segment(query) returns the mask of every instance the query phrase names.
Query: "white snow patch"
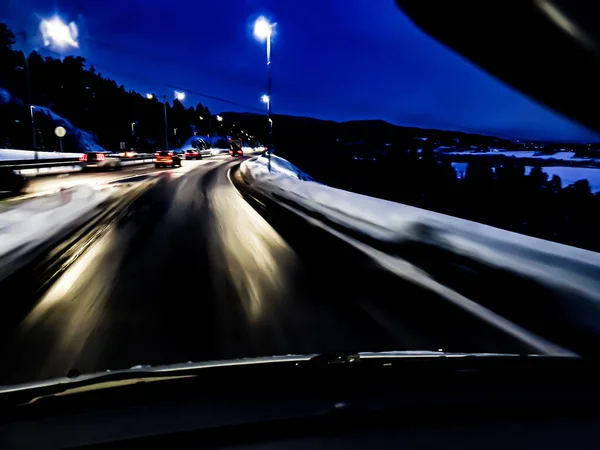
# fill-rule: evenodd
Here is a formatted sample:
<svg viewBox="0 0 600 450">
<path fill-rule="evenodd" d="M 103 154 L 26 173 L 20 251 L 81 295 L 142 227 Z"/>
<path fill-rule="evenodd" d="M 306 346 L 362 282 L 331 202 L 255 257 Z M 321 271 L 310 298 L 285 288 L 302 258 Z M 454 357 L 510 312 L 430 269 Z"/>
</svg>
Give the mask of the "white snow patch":
<svg viewBox="0 0 600 450">
<path fill-rule="evenodd" d="M 0 160 L 33 160 L 36 156 L 34 151 L 30 150 L 4 149 L 0 149 Z M 37 151 L 37 159 L 48 159 L 71 158 L 76 158 L 80 157 L 83 153 L 67 153 L 53 152 Z"/>
<path fill-rule="evenodd" d="M 299 180 L 314 181 L 312 177 L 301 170 L 288 161 L 275 155 L 271 155 L 271 171 L 269 171 L 269 157 L 262 155 L 246 161 L 242 165 L 244 173 L 254 179 L 259 180 L 268 180 L 274 178 L 276 179 L 282 177 L 281 176 Z"/>
<path fill-rule="evenodd" d="M 542 171 L 548 174 L 548 181 L 555 175 L 560 176 L 563 188 L 575 183 L 577 181 L 587 179 L 589 183 L 592 193 L 600 192 L 600 168 L 571 167 L 553 166 L 542 167 Z M 533 167 L 531 166 L 526 166 L 526 173 L 527 175 L 532 171 Z"/>
<path fill-rule="evenodd" d="M 466 172 L 468 167 L 468 163 L 466 163 L 452 162 L 451 164 L 452 166 L 455 170 L 459 179 L 464 179 L 466 175 Z"/>
<path fill-rule="evenodd" d="M 4 263 L 0 267 L 0 279 L 7 268 L 5 264 L 39 245 L 49 238 L 62 232 L 73 224 L 73 222 L 84 217 L 109 197 L 110 193 L 106 191 L 97 190 L 87 186 L 78 186 L 52 195 L 43 196 L 24 201 L 13 206 L 9 206 L 0 210 L 0 259 Z"/>
</svg>

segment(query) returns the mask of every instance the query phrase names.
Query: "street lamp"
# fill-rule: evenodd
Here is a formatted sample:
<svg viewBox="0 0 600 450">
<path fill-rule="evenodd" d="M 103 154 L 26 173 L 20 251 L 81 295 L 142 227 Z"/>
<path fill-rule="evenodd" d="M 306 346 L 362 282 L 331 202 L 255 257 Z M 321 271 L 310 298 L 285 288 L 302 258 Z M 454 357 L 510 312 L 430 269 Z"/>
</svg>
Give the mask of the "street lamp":
<svg viewBox="0 0 600 450">
<path fill-rule="evenodd" d="M 79 48 L 78 37 L 78 30 L 75 22 L 70 22 L 67 26 L 57 15 L 50 19 L 45 19 L 40 22 L 40 29 L 43 38 L 44 46 L 48 47 L 53 45 L 61 48 L 68 47 Z"/>
<path fill-rule="evenodd" d="M 217 114 L 216 119 L 218 122 L 222 122 L 223 121 L 223 117 L 219 115 L 218 116 Z"/>
<path fill-rule="evenodd" d="M 27 87 L 28 102 L 30 113 L 30 117 L 32 132 L 32 149 L 35 153 L 34 154 L 34 159 L 38 159 L 37 147 L 36 136 L 36 130 L 34 116 L 34 105 L 32 105 L 32 98 L 31 81 L 29 65 L 28 59 L 27 55 L 23 52 L 24 63 L 24 67 L 17 67 L 16 70 L 24 70 L 26 79 Z"/>
<path fill-rule="evenodd" d="M 146 93 L 146 98 L 150 100 L 152 100 L 154 97 L 154 95 L 149 93 L 147 95 Z"/>
<path fill-rule="evenodd" d="M 271 147 L 268 153 L 268 170 L 271 171 L 271 153 L 273 145 L 272 142 L 272 131 L 271 108 L 271 40 L 276 23 L 272 24 L 266 18 L 261 16 L 256 21 L 254 25 L 254 36 L 261 42 L 266 41 L 267 63 L 267 94 L 263 96 L 262 100 L 267 106 L 267 110 L 269 121 L 269 138 Z"/>
<path fill-rule="evenodd" d="M 180 101 L 181 101 L 185 100 L 185 94 L 186 93 L 182 92 L 175 91 L 175 98 Z"/>
<path fill-rule="evenodd" d="M 261 98 L 261 102 L 266 104 L 268 111 L 270 108 L 270 97 L 267 95 L 263 95 Z"/>
</svg>

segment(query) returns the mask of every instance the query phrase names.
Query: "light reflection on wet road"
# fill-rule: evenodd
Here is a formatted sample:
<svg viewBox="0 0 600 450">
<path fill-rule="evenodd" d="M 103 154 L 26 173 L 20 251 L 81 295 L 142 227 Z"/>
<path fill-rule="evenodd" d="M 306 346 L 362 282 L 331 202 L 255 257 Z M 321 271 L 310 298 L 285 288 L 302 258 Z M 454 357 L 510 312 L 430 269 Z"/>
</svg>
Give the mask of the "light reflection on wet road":
<svg viewBox="0 0 600 450">
<path fill-rule="evenodd" d="M 295 252 L 277 233 L 242 197 L 228 179 L 228 170 L 238 163 L 226 159 L 196 166 L 183 176 L 162 179 L 135 203 L 127 217 L 115 224 L 60 277 L 21 323 L 6 348 L 2 349 L 3 359 L 11 369 L 0 384 L 61 376 L 74 367 L 82 373 L 147 364 L 154 365 L 235 357 L 342 350 L 349 348 L 371 350 L 398 349 L 399 344 L 367 318 L 330 301 L 331 289 L 325 289 L 306 272 Z"/>
</svg>

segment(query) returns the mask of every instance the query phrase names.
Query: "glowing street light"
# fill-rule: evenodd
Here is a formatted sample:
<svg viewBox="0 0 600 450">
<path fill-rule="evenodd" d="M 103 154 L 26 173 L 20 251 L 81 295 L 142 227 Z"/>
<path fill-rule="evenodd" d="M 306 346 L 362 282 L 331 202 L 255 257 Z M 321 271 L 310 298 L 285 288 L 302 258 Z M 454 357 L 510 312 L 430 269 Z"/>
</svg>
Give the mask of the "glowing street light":
<svg viewBox="0 0 600 450">
<path fill-rule="evenodd" d="M 222 122 L 223 121 L 223 117 L 219 115 L 218 116 L 217 114 L 216 119 L 218 122 Z"/>
<path fill-rule="evenodd" d="M 185 99 L 185 93 L 183 92 L 175 91 L 175 98 L 180 101 L 186 100 Z"/>
<path fill-rule="evenodd" d="M 75 23 L 71 21 L 67 26 L 57 15 L 52 18 L 47 20 L 43 19 L 40 23 L 40 30 L 42 34 L 44 47 L 55 46 L 62 48 L 67 47 L 79 48 L 78 37 L 78 29 Z"/>
<path fill-rule="evenodd" d="M 264 41 L 268 39 L 272 36 L 273 32 L 273 25 L 264 16 L 260 16 L 256 21 L 254 25 L 254 36 L 260 41 Z"/>
<path fill-rule="evenodd" d="M 254 37 L 261 42 L 266 41 L 267 63 L 267 94 L 262 96 L 262 102 L 266 104 L 269 121 L 269 138 L 271 148 L 272 146 L 272 130 L 271 107 L 271 39 L 274 33 L 274 27 L 278 24 L 269 22 L 263 15 L 256 20 L 254 27 Z M 271 171 L 271 160 L 270 156 L 272 149 L 268 153 L 268 170 Z"/>
<path fill-rule="evenodd" d="M 152 100 L 154 97 L 154 95 L 149 93 L 147 95 L 146 93 L 146 98 L 150 100 Z"/>
</svg>

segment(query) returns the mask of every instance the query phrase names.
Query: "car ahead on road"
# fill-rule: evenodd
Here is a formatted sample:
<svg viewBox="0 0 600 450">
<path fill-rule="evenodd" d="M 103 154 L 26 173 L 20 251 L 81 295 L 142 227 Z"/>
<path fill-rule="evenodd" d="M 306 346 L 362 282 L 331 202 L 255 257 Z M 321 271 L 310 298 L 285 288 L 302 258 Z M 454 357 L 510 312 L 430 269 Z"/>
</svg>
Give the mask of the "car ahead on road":
<svg viewBox="0 0 600 450">
<path fill-rule="evenodd" d="M 202 159 L 202 155 L 199 150 L 195 149 L 189 149 L 185 151 L 185 159 L 195 159 L 197 160 Z"/>
<path fill-rule="evenodd" d="M 230 156 L 235 157 L 241 157 L 245 154 L 244 153 L 242 149 L 230 149 L 228 153 L 229 153 Z"/>
<path fill-rule="evenodd" d="M 164 151 L 157 151 L 155 154 L 155 167 L 159 168 L 160 167 L 165 167 L 167 166 L 174 167 L 178 166 L 181 167 L 181 154 L 178 154 L 172 151 L 168 151 L 162 150 Z"/>
<path fill-rule="evenodd" d="M 86 152 L 79 159 L 82 170 L 120 170 L 122 166 L 120 158 L 116 155 L 106 152 Z"/>
<path fill-rule="evenodd" d="M 130 150 L 132 151 L 121 151 L 118 155 L 122 158 L 131 158 L 138 157 L 139 155 L 136 151 Z"/>
</svg>

